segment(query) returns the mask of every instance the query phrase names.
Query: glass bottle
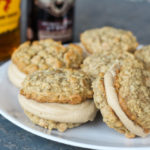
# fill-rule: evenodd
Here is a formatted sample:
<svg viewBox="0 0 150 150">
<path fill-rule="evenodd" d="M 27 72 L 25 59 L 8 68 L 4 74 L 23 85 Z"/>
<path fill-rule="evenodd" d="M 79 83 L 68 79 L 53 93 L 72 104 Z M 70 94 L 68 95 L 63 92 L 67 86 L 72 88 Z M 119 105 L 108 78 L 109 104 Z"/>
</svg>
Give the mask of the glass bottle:
<svg viewBox="0 0 150 150">
<path fill-rule="evenodd" d="M 0 0 L 0 61 L 7 59 L 11 56 L 12 52 L 17 48 L 20 43 L 20 30 L 19 26 L 20 12 L 20 0 Z"/>
<path fill-rule="evenodd" d="M 30 14 L 29 15 L 27 34 L 27 39 L 30 40 L 51 38 L 55 40 L 62 41 L 63 43 L 70 42 L 72 41 L 73 37 L 73 32 L 74 12 L 74 5 L 75 1 L 73 0 L 34 0 L 32 4 L 32 10 Z"/>
</svg>

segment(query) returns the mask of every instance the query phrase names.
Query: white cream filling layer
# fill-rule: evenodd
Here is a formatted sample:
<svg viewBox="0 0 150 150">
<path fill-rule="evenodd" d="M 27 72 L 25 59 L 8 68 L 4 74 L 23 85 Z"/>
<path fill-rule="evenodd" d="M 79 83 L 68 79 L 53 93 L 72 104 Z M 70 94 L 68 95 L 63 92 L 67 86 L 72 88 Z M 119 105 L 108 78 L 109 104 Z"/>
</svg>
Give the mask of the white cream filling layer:
<svg viewBox="0 0 150 150">
<path fill-rule="evenodd" d="M 119 103 L 118 97 L 114 86 L 114 79 L 116 75 L 116 67 L 118 67 L 118 65 L 115 65 L 105 74 L 104 79 L 104 84 L 106 93 L 107 101 L 109 105 L 113 110 L 125 127 L 132 133 L 133 133 L 138 136 L 145 137 L 147 135 L 141 127 L 137 125 L 131 120 L 130 120 L 122 109 Z"/>
<path fill-rule="evenodd" d="M 30 99 L 28 99 L 20 94 L 18 96 L 20 105 L 24 108 L 23 109 L 37 116 L 42 118 L 59 122 L 79 123 L 84 123 L 88 121 L 93 121 L 96 115 L 97 111 L 97 110 L 93 101 L 94 100 L 87 100 L 81 103 L 82 104 L 73 105 L 69 104 L 51 103 L 40 103 Z"/>
<path fill-rule="evenodd" d="M 21 85 L 26 76 L 26 74 L 22 73 L 17 67 L 16 65 L 11 62 L 8 69 L 8 76 L 10 80 L 16 87 L 21 88 Z"/>
</svg>

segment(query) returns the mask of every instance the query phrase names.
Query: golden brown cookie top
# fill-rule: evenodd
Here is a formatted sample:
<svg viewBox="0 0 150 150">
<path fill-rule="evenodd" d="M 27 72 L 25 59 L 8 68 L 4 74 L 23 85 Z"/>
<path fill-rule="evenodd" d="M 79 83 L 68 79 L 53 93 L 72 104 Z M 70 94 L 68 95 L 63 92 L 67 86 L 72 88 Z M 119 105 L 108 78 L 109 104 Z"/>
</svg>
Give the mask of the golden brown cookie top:
<svg viewBox="0 0 150 150">
<path fill-rule="evenodd" d="M 138 45 L 138 41 L 137 43 L 136 38 L 132 33 L 132 32 L 124 30 L 118 29 L 111 27 L 102 27 L 104 28 L 100 28 L 88 30 L 82 33 L 80 37 L 81 42 L 90 53 L 92 53 L 104 51 L 111 50 L 115 48 L 121 49 L 123 51 L 134 51 Z"/>
<path fill-rule="evenodd" d="M 145 65 L 146 69 L 150 70 L 150 45 L 146 45 L 148 46 L 145 46 L 140 49 L 136 51 L 135 50 L 135 54 L 134 52 L 136 58 L 143 62 Z"/>
<path fill-rule="evenodd" d="M 93 94 L 93 92 L 91 86 L 91 81 L 87 75 L 81 71 L 76 70 L 64 69 L 59 69 L 55 70 L 51 70 L 39 71 L 35 72 L 32 74 L 28 75 L 24 82 L 23 83 L 23 87 L 20 92 L 23 95 L 28 99 L 32 99 L 39 102 L 49 102 L 64 103 L 77 104 L 89 98 L 92 98 Z"/>
<path fill-rule="evenodd" d="M 100 53 L 95 53 L 91 55 L 90 55 L 85 59 L 84 60 L 82 65 L 81 66 L 82 70 L 93 78 L 96 78 L 100 72 L 101 72 L 105 73 L 118 59 L 121 60 L 127 57 L 131 58 L 129 59 L 134 59 L 134 55 L 128 52 L 123 52 L 118 49 L 110 51 L 103 51 Z"/>
<path fill-rule="evenodd" d="M 117 75 L 117 78 L 115 82 L 119 97 L 119 100 L 122 107 L 130 119 L 133 120 L 139 125 L 145 129 L 145 131 L 150 129 L 150 119 L 149 121 L 150 115 L 150 89 L 148 85 L 147 84 L 147 79 L 145 73 L 145 69 L 142 62 L 136 61 L 131 61 L 127 59 L 125 60 L 124 60 L 121 66 L 120 70 Z"/>
<path fill-rule="evenodd" d="M 32 43 L 28 42 L 26 42 L 23 44 L 13 53 L 12 58 L 12 62 L 18 67 L 20 71 L 25 72 L 23 73 L 28 74 L 38 70 L 43 70 L 51 68 L 79 68 L 81 63 L 83 59 L 82 49 L 78 46 L 74 44 L 71 44 L 66 47 L 65 47 L 59 42 L 57 42 L 51 39 L 47 39 L 47 40 L 36 41 Z"/>
</svg>

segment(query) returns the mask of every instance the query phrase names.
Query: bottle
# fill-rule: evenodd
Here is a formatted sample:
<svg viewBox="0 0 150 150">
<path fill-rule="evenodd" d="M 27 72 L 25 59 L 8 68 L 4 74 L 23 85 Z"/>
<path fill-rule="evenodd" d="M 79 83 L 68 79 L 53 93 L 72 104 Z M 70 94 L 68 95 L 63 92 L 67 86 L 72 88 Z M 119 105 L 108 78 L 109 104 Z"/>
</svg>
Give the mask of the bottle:
<svg viewBox="0 0 150 150">
<path fill-rule="evenodd" d="M 75 0 L 34 0 L 32 6 L 33 6 L 30 15 L 28 23 L 27 35 L 27 39 L 32 40 L 38 39 L 42 39 L 51 38 L 55 40 L 62 41 L 63 43 L 70 42 L 72 41 L 73 37 L 73 31 L 74 11 L 74 6 Z"/>
<path fill-rule="evenodd" d="M 20 10 L 20 0 L 0 0 L 0 61 L 7 59 L 11 56 L 12 53 L 20 43 L 20 30 L 19 26 Z"/>
</svg>

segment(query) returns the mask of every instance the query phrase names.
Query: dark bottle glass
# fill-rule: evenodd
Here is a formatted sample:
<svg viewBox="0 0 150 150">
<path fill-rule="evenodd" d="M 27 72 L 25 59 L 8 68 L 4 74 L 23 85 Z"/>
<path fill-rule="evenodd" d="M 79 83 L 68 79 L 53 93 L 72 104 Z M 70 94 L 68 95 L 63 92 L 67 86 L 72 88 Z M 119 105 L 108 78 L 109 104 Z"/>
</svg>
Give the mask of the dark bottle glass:
<svg viewBox="0 0 150 150">
<path fill-rule="evenodd" d="M 73 37 L 73 32 L 74 12 L 74 0 L 35 0 L 33 1 L 32 2 L 32 11 L 31 11 L 28 23 L 27 36 L 27 38 L 30 40 L 41 39 L 51 38 L 55 40 L 62 41 L 63 43 L 70 42 L 72 41 Z"/>
</svg>

